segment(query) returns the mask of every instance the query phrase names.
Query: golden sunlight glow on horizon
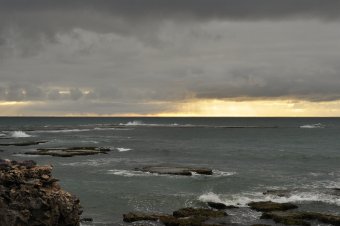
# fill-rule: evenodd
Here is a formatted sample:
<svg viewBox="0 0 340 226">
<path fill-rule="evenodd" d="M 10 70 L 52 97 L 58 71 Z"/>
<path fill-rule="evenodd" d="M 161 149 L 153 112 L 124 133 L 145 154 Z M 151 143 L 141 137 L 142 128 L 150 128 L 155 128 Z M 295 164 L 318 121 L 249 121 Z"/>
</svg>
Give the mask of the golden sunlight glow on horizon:
<svg viewBox="0 0 340 226">
<path fill-rule="evenodd" d="M 22 101 L 18 102 L 12 101 L 0 101 L 0 116 L 66 116 L 75 117 L 79 116 L 86 117 L 156 117 L 340 117 L 340 101 L 318 102 L 314 102 L 291 100 L 257 100 L 243 101 L 211 99 L 196 99 L 194 100 L 179 102 L 152 102 L 147 104 L 153 105 L 166 106 L 171 106 L 170 110 L 157 113 L 142 114 L 130 112 L 119 114 L 113 112 L 108 114 L 98 114 L 94 112 L 41 112 L 35 111 L 35 107 L 40 106 L 44 106 L 48 102 L 36 101 Z"/>
</svg>

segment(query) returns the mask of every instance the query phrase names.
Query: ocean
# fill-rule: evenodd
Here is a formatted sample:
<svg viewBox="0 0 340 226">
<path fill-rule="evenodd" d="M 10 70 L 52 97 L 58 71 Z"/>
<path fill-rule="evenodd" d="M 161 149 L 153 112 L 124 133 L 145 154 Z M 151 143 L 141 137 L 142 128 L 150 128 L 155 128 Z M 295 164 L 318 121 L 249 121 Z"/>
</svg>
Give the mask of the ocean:
<svg viewBox="0 0 340 226">
<path fill-rule="evenodd" d="M 277 202 L 291 202 L 299 204 L 301 209 L 335 214 L 340 212 L 340 194 L 334 192 L 333 188 L 340 188 L 340 118 L 148 118 L 103 118 L 92 117 L 88 118 L 54 117 L 0 117 L 0 143 L 17 143 L 27 141 L 48 141 L 39 145 L 25 146 L 1 146 L 0 158 L 19 160 L 33 159 L 39 164 L 53 164 L 53 176 L 59 179 L 63 188 L 79 197 L 84 210 L 83 217 L 92 217 L 94 222 L 82 225 L 127 225 L 122 220 L 122 214 L 133 211 L 168 213 L 183 207 L 204 207 L 206 201 L 215 201 L 241 207 L 230 211 L 231 223 L 246 224 L 257 221 L 261 214 L 246 207 L 249 202 L 254 201 L 271 200 Z M 76 156 L 67 158 L 47 156 L 25 155 L 26 151 L 34 151 L 38 148 L 75 147 L 109 147 L 113 150 L 107 154 L 102 154 L 87 156 Z M 194 175 L 190 176 L 181 176 L 161 175 L 137 171 L 135 168 L 154 165 L 204 167 L 213 169 L 213 176 Z M 282 197 L 263 193 L 274 189 L 285 190 L 286 195 Z"/>
</svg>

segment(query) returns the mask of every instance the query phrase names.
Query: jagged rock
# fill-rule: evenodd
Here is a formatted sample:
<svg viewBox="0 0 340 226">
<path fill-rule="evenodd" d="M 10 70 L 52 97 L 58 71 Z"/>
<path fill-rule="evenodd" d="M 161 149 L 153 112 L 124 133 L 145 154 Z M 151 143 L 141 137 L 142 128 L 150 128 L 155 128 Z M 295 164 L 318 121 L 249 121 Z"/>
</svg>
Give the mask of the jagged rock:
<svg viewBox="0 0 340 226">
<path fill-rule="evenodd" d="M 37 149 L 37 151 L 24 152 L 26 153 L 24 154 L 31 155 L 47 155 L 59 157 L 71 157 L 79 155 L 87 155 L 104 154 L 108 154 L 106 153 L 112 150 L 108 148 L 96 147 L 71 147 L 69 148 L 45 148 Z"/>
<path fill-rule="evenodd" d="M 137 168 L 135 170 L 152 173 L 163 174 L 175 175 L 190 176 L 194 173 L 205 175 L 212 175 L 213 173 L 211 169 L 205 168 L 200 168 L 182 167 L 178 167 L 160 166 L 147 166 L 149 167 Z"/>
<path fill-rule="evenodd" d="M 273 212 L 265 213 L 260 217 L 263 219 L 273 219 L 276 223 L 280 223 L 288 225 L 310 225 L 309 220 L 317 220 L 324 223 L 339 226 L 340 224 L 340 216 L 333 215 L 329 214 L 318 213 L 312 212 L 297 212 L 299 211 L 294 212 L 290 211 L 286 212 L 280 211 L 275 211 Z"/>
<path fill-rule="evenodd" d="M 0 146 L 25 146 L 38 145 L 42 143 L 46 143 L 48 141 L 26 141 L 28 142 L 12 143 L 0 143 Z"/>
<path fill-rule="evenodd" d="M 81 208 L 78 199 L 69 193 L 61 189 L 52 176 L 52 166 L 36 166 L 35 161 L 27 161 L 19 162 L 0 159 L 0 165 L 6 165 L 6 169 L 0 168 L 0 226 L 25 225 L 65 226 L 79 226 L 79 217 L 81 213 Z"/>
<path fill-rule="evenodd" d="M 250 208 L 255 210 L 258 211 L 264 212 L 277 211 L 283 211 L 297 208 L 299 207 L 294 204 L 290 203 L 277 203 L 269 201 L 263 201 L 259 202 L 252 202 L 247 205 L 251 207 Z"/>
</svg>

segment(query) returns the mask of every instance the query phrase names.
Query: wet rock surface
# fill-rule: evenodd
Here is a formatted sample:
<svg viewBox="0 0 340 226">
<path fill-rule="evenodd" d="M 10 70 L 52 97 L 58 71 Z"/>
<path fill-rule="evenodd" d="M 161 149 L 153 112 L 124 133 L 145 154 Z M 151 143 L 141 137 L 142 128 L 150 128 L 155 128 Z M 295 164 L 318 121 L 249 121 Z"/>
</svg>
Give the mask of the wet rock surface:
<svg viewBox="0 0 340 226">
<path fill-rule="evenodd" d="M 181 167 L 180 167 L 160 166 L 149 166 L 141 168 L 137 168 L 134 170 L 152 173 L 162 174 L 177 175 L 188 176 L 192 176 L 193 174 L 194 173 L 202 175 L 212 175 L 213 173 L 212 169 L 204 168 Z"/>
<path fill-rule="evenodd" d="M 277 203 L 269 201 L 262 201 L 260 202 L 252 202 L 248 204 L 249 207 L 254 210 L 263 212 L 278 211 L 282 211 L 294 209 L 298 208 L 298 206 L 294 204 L 290 203 Z"/>
<path fill-rule="evenodd" d="M 107 153 L 112 150 L 110 148 L 96 147 L 72 147 L 68 148 L 41 148 L 36 151 L 25 152 L 24 154 L 31 155 L 47 155 L 57 157 L 69 157 L 85 155 L 108 154 Z"/>
<path fill-rule="evenodd" d="M 82 211 L 79 203 L 79 199 L 67 192 L 61 189 L 56 179 L 52 177 L 52 166 L 37 166 L 35 162 L 29 160 L 20 162 L 0 159 L 0 226 L 27 225 L 66 226 L 75 226 L 79 225 L 79 217 Z"/>
</svg>

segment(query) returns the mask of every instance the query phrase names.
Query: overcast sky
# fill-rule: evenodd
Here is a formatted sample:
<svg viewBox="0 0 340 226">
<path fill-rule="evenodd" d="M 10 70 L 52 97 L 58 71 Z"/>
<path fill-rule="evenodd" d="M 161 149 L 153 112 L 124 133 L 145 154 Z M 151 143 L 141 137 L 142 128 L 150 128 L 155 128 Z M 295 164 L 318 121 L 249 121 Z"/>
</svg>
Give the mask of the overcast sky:
<svg viewBox="0 0 340 226">
<path fill-rule="evenodd" d="M 315 105 L 315 103 L 337 103 L 340 99 L 340 0 L 115 0 L 0 0 L 0 105 L 1 115 L 74 115 L 89 114 L 117 115 L 134 114 L 157 114 L 177 111 L 179 104 L 215 100 L 240 103 L 253 103 L 257 101 L 287 101 Z"/>
</svg>

